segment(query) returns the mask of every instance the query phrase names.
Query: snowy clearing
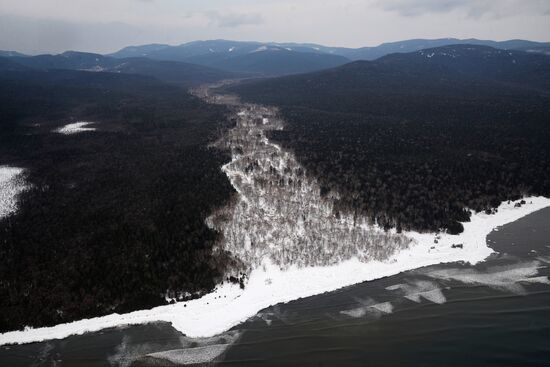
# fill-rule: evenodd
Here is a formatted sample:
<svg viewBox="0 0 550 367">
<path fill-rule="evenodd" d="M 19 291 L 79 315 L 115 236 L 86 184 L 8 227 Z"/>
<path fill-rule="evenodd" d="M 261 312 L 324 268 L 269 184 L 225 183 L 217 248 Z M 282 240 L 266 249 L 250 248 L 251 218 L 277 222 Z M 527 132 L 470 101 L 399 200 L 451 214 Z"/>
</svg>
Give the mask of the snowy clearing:
<svg viewBox="0 0 550 367">
<path fill-rule="evenodd" d="M 4 166 L 0 166 L 0 219 L 1 219 L 11 214 L 17 210 L 17 195 L 26 189 L 26 186 L 24 180 L 21 176 L 23 172 L 22 168 Z"/>
<path fill-rule="evenodd" d="M 116 314 L 59 325 L 52 327 L 9 332 L 0 335 L 0 345 L 15 343 L 29 343 L 52 339 L 58 339 L 123 325 L 142 324 L 160 321 L 170 322 L 174 327 L 189 337 L 206 337 L 219 334 L 256 315 L 258 311 L 273 305 L 336 290 L 351 285 L 397 274 L 401 272 L 435 264 L 463 261 L 474 264 L 483 260 L 493 252 L 487 245 L 485 239 L 492 229 L 517 220 L 531 213 L 550 206 L 550 199 L 542 197 L 524 198 L 527 203 L 520 207 L 514 207 L 514 202 L 501 204 L 496 214 L 489 215 L 482 213 L 473 214 L 470 222 L 464 223 L 464 232 L 457 236 L 440 234 L 438 244 L 434 244 L 434 234 L 405 233 L 418 241 L 415 245 L 396 254 L 386 261 L 373 261 L 364 263 L 354 259 L 330 266 L 297 268 L 291 267 L 283 271 L 268 260 L 252 271 L 246 288 L 242 291 L 238 285 L 224 284 L 220 286 L 213 292 L 199 299 L 121 315 Z M 463 249 L 451 247 L 456 243 L 463 243 Z"/>
<path fill-rule="evenodd" d="M 74 134 L 82 132 L 89 132 L 94 131 L 97 129 L 92 127 L 86 127 L 92 124 L 94 124 L 94 122 L 85 122 L 81 121 L 83 122 L 78 122 L 70 124 L 68 124 L 60 128 L 55 130 L 55 132 L 63 134 L 68 135 Z"/>
</svg>

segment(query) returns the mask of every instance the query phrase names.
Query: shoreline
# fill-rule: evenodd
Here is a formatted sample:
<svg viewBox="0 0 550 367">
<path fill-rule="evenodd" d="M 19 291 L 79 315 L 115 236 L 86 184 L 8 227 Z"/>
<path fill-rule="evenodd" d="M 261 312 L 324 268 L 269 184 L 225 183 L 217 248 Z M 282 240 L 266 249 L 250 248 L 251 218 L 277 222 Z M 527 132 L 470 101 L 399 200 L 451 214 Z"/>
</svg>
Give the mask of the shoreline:
<svg viewBox="0 0 550 367">
<path fill-rule="evenodd" d="M 540 197 L 530 197 L 522 199 L 527 203 L 516 209 L 515 204 L 521 200 L 501 203 L 496 214 L 475 213 L 471 217 L 471 221 L 464 223 L 464 232 L 456 236 L 445 234 L 406 232 L 404 234 L 415 240 L 416 244 L 391 256 L 388 260 L 363 262 L 353 258 L 336 265 L 326 266 L 297 268 L 293 266 L 283 271 L 267 261 L 251 272 L 246 288 L 243 290 L 237 285 L 225 283 L 217 287 L 213 292 L 195 300 L 123 314 L 115 314 L 48 327 L 7 332 L 0 335 L 0 345 L 15 344 L 24 344 L 68 337 L 98 331 L 109 328 L 158 322 L 168 322 L 177 330 L 189 337 L 208 337 L 222 333 L 254 316 L 261 310 L 274 305 L 333 291 L 356 284 L 395 275 L 403 272 L 437 264 L 459 262 L 467 262 L 473 264 L 483 261 L 494 252 L 486 243 L 486 236 L 498 227 L 515 221 L 537 211 L 550 206 L 550 198 Z M 464 248 L 453 248 L 452 244 L 462 244 Z M 433 243 L 437 236 L 438 243 Z"/>
</svg>

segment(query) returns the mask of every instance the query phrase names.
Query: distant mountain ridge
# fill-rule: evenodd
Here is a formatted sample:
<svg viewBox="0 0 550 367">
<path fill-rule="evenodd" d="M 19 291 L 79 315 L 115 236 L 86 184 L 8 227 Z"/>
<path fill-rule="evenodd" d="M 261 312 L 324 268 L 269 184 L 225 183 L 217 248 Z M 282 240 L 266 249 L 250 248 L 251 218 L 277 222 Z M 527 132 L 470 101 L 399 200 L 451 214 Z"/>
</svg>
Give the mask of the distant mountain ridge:
<svg viewBox="0 0 550 367">
<path fill-rule="evenodd" d="M 341 56 L 351 60 L 373 60 L 391 53 L 404 53 L 418 51 L 422 49 L 458 44 L 470 44 L 505 49 L 517 50 L 550 55 L 550 42 L 538 42 L 522 40 L 494 41 L 490 40 L 444 38 L 440 39 L 413 39 L 395 42 L 384 43 L 374 47 L 349 48 L 343 47 L 331 47 L 310 43 L 247 42 L 222 40 L 195 41 L 175 46 L 156 44 L 126 47 L 110 55 L 117 58 L 130 57 L 147 57 L 156 59 L 182 61 L 189 59 L 202 57 L 210 60 L 207 55 L 223 58 L 251 53 L 263 47 L 266 51 L 270 49 L 282 49 L 295 52 L 324 54 Z"/>
<path fill-rule="evenodd" d="M 164 44 L 152 44 L 126 47 L 114 53 L 106 55 L 69 51 L 59 55 L 40 55 L 31 57 L 12 51 L 0 51 L 0 57 L 8 58 L 30 67 L 79 69 L 93 71 L 130 72 L 140 73 L 145 72 L 162 80 L 188 83 L 186 79 L 192 79 L 190 83 L 207 82 L 234 77 L 236 72 L 242 76 L 280 76 L 313 72 L 333 68 L 358 60 L 375 60 L 390 54 L 415 52 L 425 49 L 455 45 L 466 45 L 487 46 L 504 50 L 523 51 L 536 54 L 550 55 L 550 43 L 519 40 L 498 41 L 471 39 L 441 38 L 443 39 L 415 39 L 386 43 L 373 47 L 350 48 L 340 47 L 329 47 L 312 43 L 289 43 L 219 40 L 195 41 L 175 46 Z M 167 62 L 177 62 L 187 64 L 169 64 Z M 155 60 L 165 64 L 154 64 Z M 200 70 L 200 66 L 208 68 Z"/>
<path fill-rule="evenodd" d="M 353 60 L 374 60 L 389 54 L 396 53 L 407 53 L 417 51 L 424 49 L 454 45 L 463 45 L 465 44 L 483 46 L 487 46 L 500 49 L 530 51 L 536 53 L 543 53 L 550 54 L 550 43 L 545 43 L 522 40 L 495 41 L 489 40 L 468 39 L 446 38 L 441 39 L 414 39 L 395 42 L 385 43 L 375 47 L 366 47 L 355 49 L 340 49 L 341 54 Z"/>
<path fill-rule="evenodd" d="M 14 51 L 12 51 L 0 50 L 0 57 L 23 57 L 28 55 Z"/>
<path fill-rule="evenodd" d="M 182 61 L 216 68 L 227 71 L 253 73 L 271 76 L 302 73 L 335 67 L 352 61 L 344 56 L 328 52 L 323 52 L 320 47 L 314 45 L 286 44 L 216 40 L 211 41 L 196 41 L 177 46 L 160 45 L 130 46 L 108 56 L 115 57 L 144 57 L 159 60 Z"/>
<path fill-rule="evenodd" d="M 509 91 L 516 93 L 520 90 L 530 94 L 548 94 L 550 90 L 550 60 L 547 56 L 520 51 L 502 50 L 486 46 L 468 45 L 454 45 L 427 49 L 409 53 L 396 53 L 385 56 L 373 61 L 360 60 L 335 68 L 318 72 L 242 84 L 234 89 L 247 98 L 255 101 L 269 104 L 290 105 L 297 100 L 313 108 L 325 108 L 326 104 L 346 104 L 347 99 L 341 100 L 342 95 L 359 95 L 375 93 L 411 93 L 415 95 L 468 95 L 474 93 L 492 95 Z M 353 104 L 353 108 L 366 107 L 360 104 Z"/>
</svg>

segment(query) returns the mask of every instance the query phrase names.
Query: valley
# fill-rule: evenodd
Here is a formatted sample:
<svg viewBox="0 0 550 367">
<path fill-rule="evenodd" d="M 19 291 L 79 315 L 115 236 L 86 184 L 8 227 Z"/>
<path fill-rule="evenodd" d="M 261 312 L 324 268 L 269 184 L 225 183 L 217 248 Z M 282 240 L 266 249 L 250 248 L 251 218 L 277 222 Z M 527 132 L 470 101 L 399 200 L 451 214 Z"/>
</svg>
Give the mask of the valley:
<svg viewBox="0 0 550 367">
<path fill-rule="evenodd" d="M 265 133 L 283 129 L 284 125 L 276 109 L 254 104 L 238 104 L 236 97 L 216 94 L 210 95 L 207 91 L 203 98 L 212 103 L 228 103 L 236 113 L 233 117 L 237 125 L 215 144 L 218 148 L 231 151 L 233 160 L 222 168 L 238 194 L 238 198 L 231 206 L 217 210 L 208 220 L 209 224 L 223 235 L 221 250 L 230 252 L 244 266 L 245 274 L 257 267 L 267 258 L 282 269 L 292 266 L 302 267 L 334 265 L 356 257 L 361 261 L 384 260 L 400 250 L 407 248 L 411 240 L 399 234 L 386 232 L 376 226 L 369 224 L 367 218 L 337 212 L 334 201 L 340 196 L 337 192 L 321 197 L 321 188 L 317 180 L 299 164 L 293 155 L 268 139 Z"/>
</svg>

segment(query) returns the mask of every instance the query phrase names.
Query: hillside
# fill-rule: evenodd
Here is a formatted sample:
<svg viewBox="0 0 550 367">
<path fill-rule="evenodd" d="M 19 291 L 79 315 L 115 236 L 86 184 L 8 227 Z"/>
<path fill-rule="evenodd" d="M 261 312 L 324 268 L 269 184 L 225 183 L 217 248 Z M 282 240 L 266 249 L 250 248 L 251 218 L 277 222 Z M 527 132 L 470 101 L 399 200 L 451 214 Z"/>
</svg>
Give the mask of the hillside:
<svg viewBox="0 0 550 367">
<path fill-rule="evenodd" d="M 235 74 L 203 66 L 188 63 L 168 61 L 153 60 L 146 58 L 135 58 L 117 59 L 96 54 L 70 51 L 57 55 L 41 55 L 30 57 L 11 57 L 7 60 L 37 70 L 45 70 L 60 69 L 131 74 L 139 74 L 154 77 L 162 81 L 177 84 L 181 86 L 190 86 L 200 84 L 213 82 L 224 79 L 235 77 Z"/>
<path fill-rule="evenodd" d="M 0 71 L 17 71 L 28 70 L 28 68 L 13 61 L 8 58 L 4 57 L 0 57 Z"/>
<path fill-rule="evenodd" d="M 516 198 L 526 194 L 550 195 L 550 178 L 547 173 L 550 165 L 550 152 L 546 143 L 550 137 L 550 59 L 545 56 L 519 52 L 512 52 L 474 45 L 456 45 L 411 53 L 390 55 L 373 62 L 361 61 L 326 71 L 244 84 L 231 89 L 248 101 L 280 106 L 287 123 L 286 130 L 272 133 L 272 138 L 295 151 L 300 161 L 319 178 L 327 193 L 334 189 L 342 193 L 341 210 L 367 215 L 386 228 L 429 230 L 447 229 L 452 232 L 461 232 L 461 226 L 458 222 L 467 220 L 469 216 L 467 209 L 490 210 L 504 200 Z"/>
<path fill-rule="evenodd" d="M 340 56 L 311 53 L 289 51 L 282 48 L 271 48 L 261 48 L 248 54 L 234 55 L 221 57 L 217 56 L 208 55 L 192 57 L 187 59 L 190 62 L 234 72 L 249 73 L 255 73 L 269 76 L 274 75 L 296 74 L 301 73 L 327 69 L 345 64 L 350 60 Z"/>
<path fill-rule="evenodd" d="M 550 47 L 550 43 L 536 42 L 524 40 L 495 41 L 489 40 L 466 39 L 445 38 L 441 39 L 415 39 L 393 42 L 384 43 L 378 46 L 372 47 L 364 47 L 355 49 L 343 48 L 338 48 L 333 52 L 354 60 L 374 60 L 387 55 L 395 53 L 409 53 L 426 49 L 431 48 L 456 45 L 467 45 L 486 46 L 506 50 L 513 50 L 530 51 L 534 53 L 547 53 L 546 48 Z"/>
</svg>

